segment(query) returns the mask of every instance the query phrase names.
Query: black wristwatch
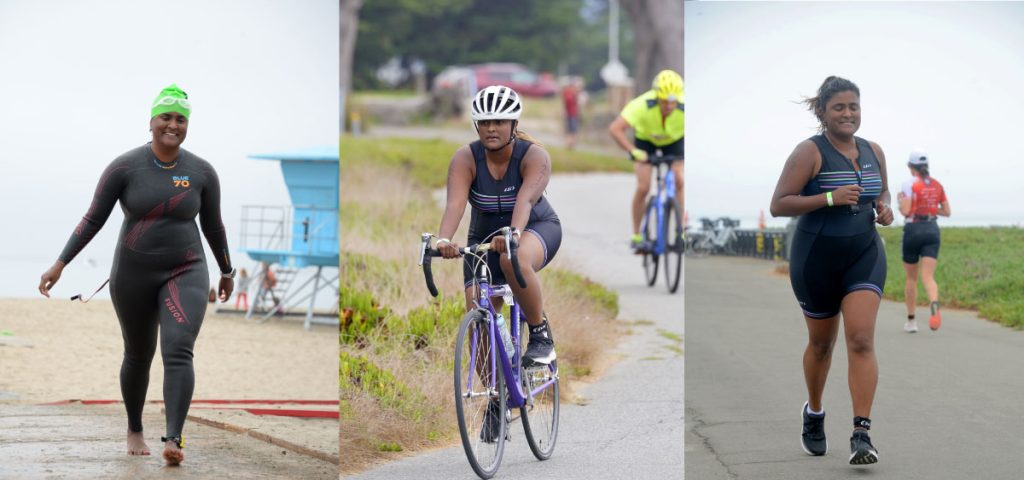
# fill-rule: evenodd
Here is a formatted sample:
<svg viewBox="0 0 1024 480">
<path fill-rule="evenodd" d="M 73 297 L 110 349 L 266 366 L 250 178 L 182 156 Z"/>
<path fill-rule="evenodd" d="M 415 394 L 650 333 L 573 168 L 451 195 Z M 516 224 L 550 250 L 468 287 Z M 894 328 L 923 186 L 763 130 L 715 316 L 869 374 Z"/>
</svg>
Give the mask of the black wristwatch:
<svg viewBox="0 0 1024 480">
<path fill-rule="evenodd" d="M 234 268 L 233 267 L 229 273 L 221 273 L 221 277 L 223 278 L 230 279 L 234 279 L 237 273 L 237 269 Z"/>
</svg>

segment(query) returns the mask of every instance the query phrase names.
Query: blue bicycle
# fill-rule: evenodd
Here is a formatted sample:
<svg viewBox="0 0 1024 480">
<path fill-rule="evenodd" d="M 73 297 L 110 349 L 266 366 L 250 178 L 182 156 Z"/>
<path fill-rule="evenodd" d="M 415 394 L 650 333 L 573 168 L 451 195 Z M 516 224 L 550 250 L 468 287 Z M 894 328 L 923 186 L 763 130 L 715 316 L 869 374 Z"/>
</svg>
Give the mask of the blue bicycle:
<svg viewBox="0 0 1024 480">
<path fill-rule="evenodd" d="M 559 411 L 559 378 L 556 360 L 549 365 L 523 365 L 522 355 L 525 351 L 524 339 L 528 338 L 527 324 L 509 285 L 491 285 L 485 254 L 491 249 L 489 242 L 460 249 L 464 259 L 472 263 L 478 294 L 475 308 L 467 313 L 461 322 L 455 345 L 454 374 L 454 398 L 462 443 L 471 467 L 478 476 L 485 479 L 493 477 L 500 465 L 511 422 L 515 420 L 510 410 L 518 408 L 529 447 L 538 460 L 550 459 L 557 438 Z M 425 233 L 421 238 L 420 261 L 428 289 L 433 297 L 438 295 L 431 272 L 431 258 L 442 256 L 439 251 L 429 246 L 433 234 Z M 518 244 L 512 228 L 504 227 L 486 238 L 499 234 L 505 237 L 507 258 L 511 260 L 515 278 L 522 287 L 526 287 L 516 255 Z M 511 309 L 507 327 L 490 299 L 500 297 Z"/>
<path fill-rule="evenodd" d="M 685 251 L 684 226 L 676 199 L 674 176 L 669 172 L 663 172 L 674 162 L 683 160 L 682 156 L 663 156 L 658 149 L 656 155 L 649 158 L 648 162 L 656 169 L 656 191 L 648 199 L 641 225 L 642 242 L 637 250 L 641 254 L 647 285 L 652 287 L 657 279 L 659 259 L 663 259 L 666 283 L 670 293 L 675 293 L 678 289 L 681 275 L 682 259 Z"/>
</svg>

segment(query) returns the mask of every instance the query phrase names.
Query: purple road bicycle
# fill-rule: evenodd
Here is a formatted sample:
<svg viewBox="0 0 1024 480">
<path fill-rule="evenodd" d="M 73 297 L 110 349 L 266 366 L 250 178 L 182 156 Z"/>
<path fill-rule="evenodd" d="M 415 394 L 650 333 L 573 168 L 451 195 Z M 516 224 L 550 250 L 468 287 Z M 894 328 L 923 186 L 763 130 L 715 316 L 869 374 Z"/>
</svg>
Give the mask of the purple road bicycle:
<svg viewBox="0 0 1024 480">
<path fill-rule="evenodd" d="M 557 362 L 546 365 L 523 365 L 524 339 L 528 337 L 527 324 L 509 285 L 491 285 L 486 255 L 491 248 L 489 242 L 462 248 L 463 260 L 471 263 L 478 292 L 475 308 L 467 313 L 461 322 L 455 345 L 454 376 L 454 394 L 457 417 L 462 443 L 471 467 L 478 476 L 485 479 L 493 477 L 499 468 L 506 441 L 510 440 L 510 423 L 521 417 L 527 443 L 537 459 L 546 460 L 552 455 L 558 432 L 559 404 L 559 381 Z M 428 289 L 433 297 L 438 295 L 431 271 L 431 258 L 441 256 L 440 252 L 429 245 L 433 234 L 425 233 L 421 238 L 420 261 Z M 508 246 L 506 254 L 512 265 L 516 281 L 525 288 L 516 253 L 519 244 L 512 228 L 505 227 L 488 236 L 502 235 Z M 510 309 L 510 317 L 506 326 L 491 300 L 499 297 Z M 512 416 L 513 409 L 519 409 L 518 417 Z"/>
</svg>

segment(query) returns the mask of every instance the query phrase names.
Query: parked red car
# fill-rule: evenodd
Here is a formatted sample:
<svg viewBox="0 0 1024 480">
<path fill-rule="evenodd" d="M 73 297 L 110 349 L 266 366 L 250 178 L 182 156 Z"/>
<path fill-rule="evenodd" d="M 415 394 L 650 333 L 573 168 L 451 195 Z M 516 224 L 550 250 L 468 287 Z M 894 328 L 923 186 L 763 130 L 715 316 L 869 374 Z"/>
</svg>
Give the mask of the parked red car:
<svg viewBox="0 0 1024 480">
<path fill-rule="evenodd" d="M 558 91 L 558 85 L 550 74 L 538 74 L 522 65 L 513 63 L 488 63 L 462 66 L 450 66 L 436 76 L 434 82 L 435 94 L 440 90 L 455 88 L 471 90 L 470 95 L 483 88 L 494 85 L 506 85 L 524 96 L 545 97 L 554 96 Z"/>
<path fill-rule="evenodd" d="M 477 90 L 494 85 L 506 85 L 522 95 L 540 97 L 547 97 L 554 96 L 558 90 L 558 86 L 550 74 L 538 74 L 520 64 L 510 63 L 490 63 L 472 66 L 476 76 Z"/>
</svg>

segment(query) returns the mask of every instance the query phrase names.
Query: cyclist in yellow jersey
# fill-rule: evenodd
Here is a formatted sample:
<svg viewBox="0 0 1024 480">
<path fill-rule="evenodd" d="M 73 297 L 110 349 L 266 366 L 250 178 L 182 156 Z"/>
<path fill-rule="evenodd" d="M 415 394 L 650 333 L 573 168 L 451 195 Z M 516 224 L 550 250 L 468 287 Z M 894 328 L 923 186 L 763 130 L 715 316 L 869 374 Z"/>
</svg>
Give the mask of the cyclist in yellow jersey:
<svg viewBox="0 0 1024 480">
<path fill-rule="evenodd" d="M 640 226 L 645 203 L 651 184 L 651 165 L 647 163 L 648 158 L 659 148 L 665 156 L 684 156 L 684 85 L 681 75 L 671 70 L 662 70 L 652 82 L 652 89 L 630 101 L 609 127 L 608 132 L 618 145 L 629 154 L 635 162 L 637 185 L 632 204 L 633 233 L 631 243 L 635 249 L 641 243 Z M 675 194 L 680 212 L 685 212 L 683 198 L 683 161 L 672 163 L 675 185 Z M 625 132 L 631 127 L 634 131 L 634 141 L 630 142 Z"/>
</svg>

